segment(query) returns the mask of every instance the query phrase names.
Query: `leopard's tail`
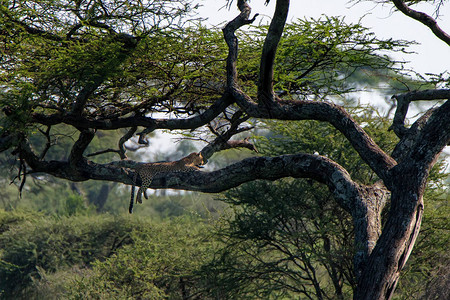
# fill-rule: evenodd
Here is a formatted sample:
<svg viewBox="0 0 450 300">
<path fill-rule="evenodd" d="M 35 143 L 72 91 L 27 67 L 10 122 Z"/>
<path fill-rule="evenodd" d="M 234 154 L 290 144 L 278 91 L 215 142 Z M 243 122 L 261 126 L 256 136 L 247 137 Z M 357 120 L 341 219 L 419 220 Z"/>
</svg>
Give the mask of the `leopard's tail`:
<svg viewBox="0 0 450 300">
<path fill-rule="evenodd" d="M 133 182 L 131 190 L 131 197 L 129 207 L 129 212 L 131 215 L 133 211 L 134 199 L 134 195 L 136 184 L 137 176 L 137 172 L 136 172 L 133 178 Z"/>
</svg>

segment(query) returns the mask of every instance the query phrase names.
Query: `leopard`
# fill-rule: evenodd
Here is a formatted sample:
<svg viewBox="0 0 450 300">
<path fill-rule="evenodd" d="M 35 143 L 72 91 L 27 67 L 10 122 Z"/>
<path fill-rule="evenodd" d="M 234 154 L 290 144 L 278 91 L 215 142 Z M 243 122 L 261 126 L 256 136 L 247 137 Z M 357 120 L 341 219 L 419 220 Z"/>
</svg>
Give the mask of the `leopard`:
<svg viewBox="0 0 450 300">
<path fill-rule="evenodd" d="M 142 183 L 138 190 L 136 197 L 136 203 L 142 203 L 142 193 L 147 200 L 146 191 L 155 176 L 160 173 L 179 172 L 185 172 L 196 171 L 200 170 L 207 161 L 201 152 L 194 152 L 179 160 L 170 162 L 143 163 L 139 165 L 135 168 L 135 172 L 133 178 L 133 182 L 131 192 L 131 196 L 129 208 L 130 215 L 133 211 L 134 197 L 134 191 L 136 186 L 137 176 L 141 178 Z"/>
</svg>

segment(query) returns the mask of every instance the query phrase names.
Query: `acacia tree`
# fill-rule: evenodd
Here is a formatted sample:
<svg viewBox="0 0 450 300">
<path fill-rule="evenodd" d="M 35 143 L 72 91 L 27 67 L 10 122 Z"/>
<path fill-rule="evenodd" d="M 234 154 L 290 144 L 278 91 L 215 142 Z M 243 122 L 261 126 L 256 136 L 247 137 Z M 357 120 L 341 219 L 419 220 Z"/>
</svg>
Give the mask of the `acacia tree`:
<svg viewBox="0 0 450 300">
<path fill-rule="evenodd" d="M 379 147 L 347 110 L 327 98 L 327 91 L 315 88 L 313 77 L 305 80 L 312 71 L 325 65 L 325 59 L 348 42 L 323 44 L 324 36 L 318 36 L 310 43 L 322 49 L 315 54 L 293 52 L 292 67 L 304 60 L 310 66 L 288 80 L 294 70 L 284 65 L 279 69 L 289 72 L 275 93 L 274 84 L 277 80 L 274 76 L 277 49 L 284 31 L 290 0 L 277 0 L 274 15 L 262 42 L 258 65 L 246 69 L 239 55 L 238 38 L 249 43 L 248 51 L 253 45 L 239 29 L 254 22 L 257 16 L 251 17 L 251 9 L 246 0 L 237 0 L 239 15 L 223 27 L 223 36 L 200 27 L 190 28 L 192 3 L 187 0 L 169 1 L 60 1 L 1 1 L 2 62 L 0 71 L 2 91 L 0 100 L 2 107 L 0 151 L 9 151 L 18 158 L 18 173 L 22 187 L 27 176 L 47 174 L 73 181 L 99 180 L 119 182 L 131 185 L 136 163 L 126 159 L 125 142 L 136 135 L 144 145 L 147 135 L 157 130 L 191 130 L 207 128 L 216 136 L 201 152 L 207 158 L 217 151 L 237 147 L 255 148 L 248 140 L 230 140 L 233 136 L 249 128 L 244 123 L 250 119 L 311 120 L 327 122 L 340 131 L 379 179 L 373 184 L 367 185 L 354 181 L 346 170 L 336 162 L 324 156 L 302 153 L 265 157 L 248 158 L 216 171 L 173 174 L 160 174 L 152 180 L 151 189 L 172 188 L 213 193 L 220 192 L 257 179 L 274 180 L 285 177 L 308 178 L 324 184 L 329 188 L 339 206 L 352 216 L 354 227 L 354 271 L 357 283 L 354 299 L 388 299 L 392 296 L 401 271 L 411 252 L 420 228 L 424 206 L 423 195 L 429 172 L 450 139 L 450 95 L 449 89 L 420 90 L 394 95 L 397 105 L 391 128 L 400 139 L 390 155 Z M 68 157 L 60 160 L 47 158 L 47 154 L 55 144 L 51 131 L 58 125 L 70 126 L 77 131 Z M 95 153 L 88 153 L 89 146 L 99 131 L 128 129 L 118 143 L 118 149 L 108 149 Z M 413 10 L 400 0 L 392 0 L 393 4 L 402 12 L 430 27 L 435 35 L 449 45 L 450 39 L 430 16 Z M 405 126 L 406 113 L 411 102 L 421 100 L 446 100 L 423 113 L 410 127 Z M 115 151 L 122 160 L 105 163 L 95 162 L 96 154 Z M 30 136 L 41 135 L 47 142 L 38 149 L 34 149 Z M 382 225 L 381 212 L 389 200 L 390 210 L 386 223 Z M 371 44 L 366 42 L 353 47 L 359 49 Z M 337 79 L 343 75 L 332 68 Z"/>
</svg>

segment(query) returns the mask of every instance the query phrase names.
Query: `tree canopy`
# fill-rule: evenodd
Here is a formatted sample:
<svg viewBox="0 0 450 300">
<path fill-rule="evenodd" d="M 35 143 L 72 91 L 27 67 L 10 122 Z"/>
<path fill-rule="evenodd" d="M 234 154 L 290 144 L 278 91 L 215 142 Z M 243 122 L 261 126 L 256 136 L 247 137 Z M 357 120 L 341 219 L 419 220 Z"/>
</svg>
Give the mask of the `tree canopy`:
<svg viewBox="0 0 450 300">
<path fill-rule="evenodd" d="M 156 175 L 150 187 L 157 189 L 173 188 L 213 193 L 225 191 L 255 179 L 274 180 L 287 177 L 307 178 L 325 185 L 340 208 L 351 216 L 354 233 L 354 253 L 355 299 L 390 299 L 395 289 L 400 273 L 412 250 L 420 228 L 424 206 L 423 195 L 431 169 L 450 140 L 450 94 L 447 77 L 420 85 L 402 82 L 409 90 L 393 90 L 394 114 L 390 128 L 398 138 L 396 144 L 388 146 L 376 141 L 367 127 L 367 122 L 345 104 L 348 93 L 359 88 L 353 79 L 362 73 L 367 80 L 378 75 L 395 79 L 405 72 L 386 55 L 386 51 L 406 51 L 408 42 L 378 38 L 360 24 L 346 24 L 341 18 L 327 17 L 286 24 L 290 0 L 278 0 L 269 26 L 252 26 L 258 15 L 251 15 L 250 1 L 236 0 L 239 14 L 220 30 L 203 27 L 194 14 L 196 4 L 190 0 L 166 1 L 136 1 L 104 0 L 88 1 L 35 1 L 2 1 L 0 5 L 0 88 L 0 150 L 16 158 L 10 161 L 22 189 L 27 177 L 53 176 L 72 181 L 100 180 L 132 184 L 137 162 L 128 159 L 126 142 L 134 139 L 139 144 L 147 144 L 147 136 L 156 131 L 172 131 L 207 142 L 200 152 L 207 158 L 220 151 L 242 147 L 258 151 L 249 139 L 241 139 L 241 134 L 260 127 L 261 120 L 298 121 L 318 121 L 331 125 L 356 152 L 372 174 L 369 181 L 352 177 L 344 164 L 332 157 L 295 149 L 280 155 L 251 157 L 214 171 Z M 394 5 L 399 11 L 429 27 L 438 38 L 449 44 L 450 38 L 438 25 L 434 18 L 410 7 L 415 1 L 383 1 Z M 104 131 L 116 131 L 118 135 L 114 148 L 99 149 L 92 141 Z M 406 117 L 410 104 L 416 101 L 438 101 L 429 109 L 425 109 L 409 125 Z M 64 146 L 67 150 L 66 155 L 55 155 L 59 145 L 59 132 L 70 132 Z M 390 209 L 386 221 L 381 220 L 384 208 Z M 116 153 L 115 158 L 100 158 L 106 153 Z M 440 7 L 444 1 L 430 1 Z M 314 128 L 319 135 L 324 128 Z"/>
</svg>

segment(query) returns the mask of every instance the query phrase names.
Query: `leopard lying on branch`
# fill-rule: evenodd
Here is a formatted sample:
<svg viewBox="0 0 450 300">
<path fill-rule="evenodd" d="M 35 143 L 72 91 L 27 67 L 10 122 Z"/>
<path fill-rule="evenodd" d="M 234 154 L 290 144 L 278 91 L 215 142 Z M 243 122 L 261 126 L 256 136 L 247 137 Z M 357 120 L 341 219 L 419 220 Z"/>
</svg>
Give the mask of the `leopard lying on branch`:
<svg viewBox="0 0 450 300">
<path fill-rule="evenodd" d="M 179 172 L 183 172 L 198 171 L 207 162 L 201 153 L 202 152 L 196 153 L 194 152 L 183 158 L 177 161 L 169 162 L 149 163 L 141 164 L 135 168 L 135 173 L 133 179 L 133 183 L 131 191 L 131 196 L 129 208 L 129 213 L 131 214 L 133 210 L 134 198 L 134 192 L 136 184 L 137 176 L 139 175 L 141 179 L 142 183 L 138 190 L 136 198 L 136 203 L 142 203 L 142 193 L 147 200 L 148 198 L 145 192 L 150 185 L 153 179 L 156 175 L 160 173 Z"/>
</svg>

